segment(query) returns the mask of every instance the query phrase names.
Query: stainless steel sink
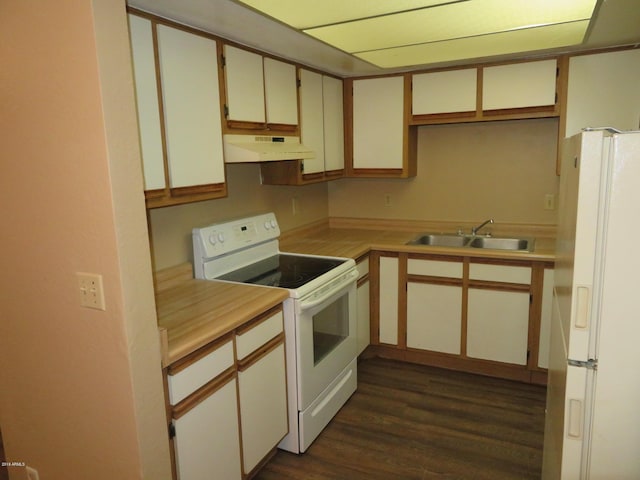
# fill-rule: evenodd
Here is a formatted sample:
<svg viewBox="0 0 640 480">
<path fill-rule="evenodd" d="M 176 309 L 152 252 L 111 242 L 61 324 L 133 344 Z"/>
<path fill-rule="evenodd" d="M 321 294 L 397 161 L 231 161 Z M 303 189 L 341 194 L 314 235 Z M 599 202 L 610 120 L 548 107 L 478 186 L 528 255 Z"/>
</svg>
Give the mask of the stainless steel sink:
<svg viewBox="0 0 640 480">
<path fill-rule="evenodd" d="M 470 241 L 471 237 L 465 235 L 445 234 L 422 234 L 410 241 L 406 244 L 413 245 L 441 246 L 450 247 L 463 247 Z"/>
<path fill-rule="evenodd" d="M 529 252 L 533 251 L 535 240 L 532 238 L 514 238 L 468 235 L 424 233 L 406 243 L 408 245 L 414 245 L 435 246 L 459 248 L 466 247 L 480 249 L 509 250 L 514 251 L 525 251 Z"/>
<path fill-rule="evenodd" d="M 474 237 L 468 246 L 474 248 L 508 250 L 521 251 L 532 251 L 534 242 L 533 239 L 523 238 L 511 238 L 489 237 Z"/>
</svg>

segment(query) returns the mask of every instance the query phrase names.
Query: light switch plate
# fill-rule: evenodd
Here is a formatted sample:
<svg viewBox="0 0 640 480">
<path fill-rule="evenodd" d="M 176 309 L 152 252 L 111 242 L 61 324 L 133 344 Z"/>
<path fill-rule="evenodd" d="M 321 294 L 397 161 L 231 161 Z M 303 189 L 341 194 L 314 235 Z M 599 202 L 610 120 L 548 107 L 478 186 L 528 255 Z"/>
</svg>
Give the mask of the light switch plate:
<svg viewBox="0 0 640 480">
<path fill-rule="evenodd" d="M 102 275 L 91 273 L 77 272 L 78 285 L 80 296 L 80 306 L 101 310 L 105 311 L 105 306 L 103 286 Z"/>
</svg>

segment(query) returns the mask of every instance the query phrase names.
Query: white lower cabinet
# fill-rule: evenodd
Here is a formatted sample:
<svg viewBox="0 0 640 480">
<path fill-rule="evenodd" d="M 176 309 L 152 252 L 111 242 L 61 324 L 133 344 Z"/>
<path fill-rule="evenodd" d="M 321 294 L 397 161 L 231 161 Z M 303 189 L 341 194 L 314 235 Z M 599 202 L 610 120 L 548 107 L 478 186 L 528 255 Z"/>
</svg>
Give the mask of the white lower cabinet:
<svg viewBox="0 0 640 480">
<path fill-rule="evenodd" d="M 233 346 L 232 337 L 228 336 L 207 346 L 168 367 L 168 391 L 172 414 L 172 421 L 175 435 L 174 442 L 176 469 L 179 480 L 203 480 L 212 478 L 241 479 L 241 457 L 236 373 L 234 366 Z"/>
<path fill-rule="evenodd" d="M 287 394 L 283 316 L 282 306 L 278 306 L 262 314 L 221 338 L 169 366 L 167 370 L 167 384 L 174 435 L 175 464 L 178 480 L 232 480 L 246 478 L 277 445 L 288 432 Z"/>
<path fill-rule="evenodd" d="M 456 286 L 409 282 L 407 286 L 407 347 L 453 354 L 461 354 L 460 346 L 462 319 L 462 287 Z"/>
<path fill-rule="evenodd" d="M 242 446 L 243 474 L 249 474 L 282 439 L 288 432 L 288 421 L 283 314 L 282 308 L 278 308 L 262 315 L 236 330 L 236 355 L 238 366 L 238 384 Z"/>
<path fill-rule="evenodd" d="M 546 382 L 545 371 L 548 367 L 549 333 L 554 272 L 552 263 L 512 259 L 499 259 L 418 253 L 398 253 L 397 257 L 391 252 L 373 252 L 372 257 L 378 264 L 378 278 L 372 278 L 373 285 L 379 285 L 379 298 L 371 299 L 374 310 L 373 322 L 377 319 L 379 334 L 371 338 L 383 354 L 437 366 L 483 373 L 538 383 Z M 408 350 L 402 356 L 397 350 Z"/>
<path fill-rule="evenodd" d="M 467 353 L 468 357 L 513 364 L 527 365 L 529 310 L 530 296 L 528 292 L 519 292 L 495 290 L 475 289 L 470 288 L 468 294 L 467 333 Z"/>
<path fill-rule="evenodd" d="M 250 473 L 258 464 L 280 441 L 288 432 L 287 402 L 286 387 L 285 356 L 284 342 L 281 342 L 272 350 L 244 370 L 239 370 L 238 377 L 241 427 L 243 446 L 243 472 Z"/>
<path fill-rule="evenodd" d="M 175 437 L 174 442 L 176 461 L 176 468 L 179 480 L 232 479 L 238 479 L 242 478 L 240 458 L 240 441 L 238 425 L 236 379 L 233 378 L 174 421 Z"/>
<path fill-rule="evenodd" d="M 383 344 L 398 345 L 398 319 L 399 261 L 397 257 L 387 257 L 381 256 L 379 260 L 379 342 Z"/>
<path fill-rule="evenodd" d="M 356 295 L 357 307 L 357 353 L 359 356 L 370 343 L 370 293 L 369 270 L 369 256 L 357 263 L 357 267 L 359 275 Z"/>
<path fill-rule="evenodd" d="M 552 308 L 553 287 L 554 279 L 554 270 L 551 268 L 545 268 L 544 270 L 542 294 L 541 311 L 538 354 L 538 362 L 537 366 L 544 369 L 548 369 L 549 358 L 550 336 Z"/>
</svg>

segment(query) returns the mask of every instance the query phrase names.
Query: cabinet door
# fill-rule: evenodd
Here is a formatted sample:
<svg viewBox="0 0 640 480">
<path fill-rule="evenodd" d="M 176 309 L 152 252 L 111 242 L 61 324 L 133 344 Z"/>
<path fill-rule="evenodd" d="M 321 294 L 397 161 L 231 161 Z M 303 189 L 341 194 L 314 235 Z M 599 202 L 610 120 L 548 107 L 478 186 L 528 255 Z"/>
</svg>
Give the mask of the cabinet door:
<svg viewBox="0 0 640 480">
<path fill-rule="evenodd" d="M 530 297 L 528 292 L 519 292 L 481 289 L 470 288 L 468 292 L 467 333 L 467 353 L 469 357 L 521 365 L 526 365 L 527 359 L 529 313 L 529 301 Z"/>
<path fill-rule="evenodd" d="M 403 169 L 404 105 L 404 78 L 400 76 L 355 80 L 353 84 L 353 169 Z"/>
<path fill-rule="evenodd" d="M 298 125 L 298 106 L 296 70 L 294 65 L 269 58 L 264 58 L 264 81 L 266 112 L 267 123 L 271 124 L 294 125 Z"/>
<path fill-rule="evenodd" d="M 235 377 L 174 421 L 176 435 L 174 441 L 176 457 L 176 466 L 180 480 L 237 479 L 242 478 L 241 470 L 236 383 Z"/>
<path fill-rule="evenodd" d="M 224 170 L 218 83 L 217 50 L 215 41 L 163 25 L 158 25 L 158 48 L 161 78 L 170 187 L 175 188 L 188 186 L 224 183 Z"/>
<path fill-rule="evenodd" d="M 554 273 L 554 269 L 544 269 L 543 282 L 540 326 L 539 336 L 538 367 L 548 369 L 549 358 L 550 336 L 552 308 Z"/>
<path fill-rule="evenodd" d="M 288 432 L 287 397 L 284 342 L 282 342 L 256 362 L 241 370 L 238 375 L 240 402 L 240 411 L 243 451 L 243 470 L 246 475 L 277 445 Z"/>
<path fill-rule="evenodd" d="M 368 258 L 358 263 L 357 267 L 359 274 L 357 292 L 357 355 L 361 354 L 370 343 L 370 283 L 368 279 L 369 269 L 369 260 Z"/>
<path fill-rule="evenodd" d="M 457 286 L 442 285 L 421 283 L 409 283 L 407 290 L 407 347 L 453 354 L 460 354 L 460 349 L 462 317 L 462 288 Z"/>
<path fill-rule="evenodd" d="M 556 76 L 557 64 L 556 59 L 496 66 L 483 68 L 483 79 L 482 106 L 483 110 L 491 110 L 556 105 Z"/>
<path fill-rule="evenodd" d="M 226 96 L 228 113 L 227 118 L 229 120 L 265 123 L 265 107 L 263 65 L 262 56 L 248 51 L 227 45 L 224 46 Z"/>
<path fill-rule="evenodd" d="M 477 68 L 418 74 L 412 76 L 412 115 L 463 112 L 475 112 L 477 100 Z"/>
<path fill-rule="evenodd" d="M 128 14 L 136 95 L 141 151 L 143 166 L 145 190 L 165 189 L 165 178 L 160 115 L 156 77 L 156 65 L 151 22 L 147 19 Z"/>
<path fill-rule="evenodd" d="M 323 95 L 323 82 L 322 75 L 317 73 L 302 69 L 300 72 L 301 81 L 300 92 L 300 116 L 301 138 L 302 143 L 315 152 L 315 158 L 302 160 L 304 161 L 304 174 L 323 172 L 325 168 L 325 143 Z"/>
<path fill-rule="evenodd" d="M 379 331 L 379 342 L 385 344 L 398 345 L 398 303 L 399 299 L 398 295 L 399 281 L 399 260 L 395 257 L 380 257 L 379 262 Z"/>
<path fill-rule="evenodd" d="M 324 124 L 324 167 L 325 171 L 344 170 L 344 143 L 343 84 L 342 80 L 327 76 L 322 76 L 322 82 L 323 86 Z"/>
<path fill-rule="evenodd" d="M 567 113 L 565 137 L 569 137 L 578 133 L 585 127 L 610 126 L 623 130 L 637 129 L 640 106 L 640 50 L 630 50 L 571 57 L 569 63 L 569 74 L 567 94 Z"/>
</svg>

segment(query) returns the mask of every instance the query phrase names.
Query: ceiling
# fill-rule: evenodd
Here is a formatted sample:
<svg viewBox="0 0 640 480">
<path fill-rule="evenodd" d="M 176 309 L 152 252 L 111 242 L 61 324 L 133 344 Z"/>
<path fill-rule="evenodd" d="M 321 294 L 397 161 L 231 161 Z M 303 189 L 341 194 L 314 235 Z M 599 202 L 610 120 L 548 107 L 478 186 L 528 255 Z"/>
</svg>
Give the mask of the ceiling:
<svg viewBox="0 0 640 480">
<path fill-rule="evenodd" d="M 640 0 L 393 0 L 350 1 L 345 0 L 170 0 L 127 0 L 129 5 L 302 64 L 343 76 L 366 75 L 531 57 L 615 46 L 640 44 Z M 260 12 L 255 8 L 266 10 L 268 14 Z M 551 9 L 559 6 L 557 14 Z"/>
</svg>

